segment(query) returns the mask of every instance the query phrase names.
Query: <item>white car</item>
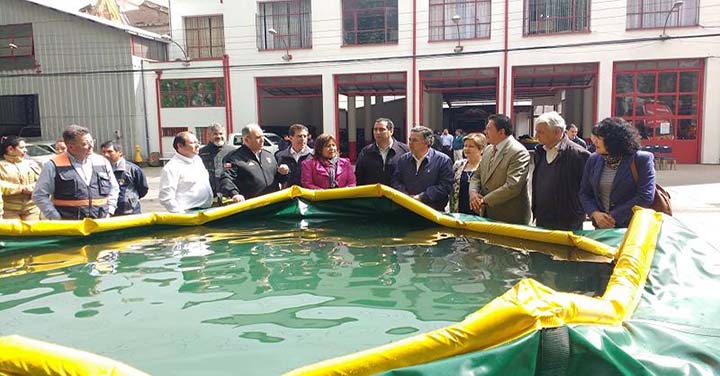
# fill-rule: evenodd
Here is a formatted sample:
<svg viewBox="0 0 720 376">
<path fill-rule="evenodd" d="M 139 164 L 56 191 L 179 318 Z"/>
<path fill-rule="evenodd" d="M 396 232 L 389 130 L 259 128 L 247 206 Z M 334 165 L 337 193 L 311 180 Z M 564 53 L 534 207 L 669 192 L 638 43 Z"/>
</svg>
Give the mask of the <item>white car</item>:
<svg viewBox="0 0 720 376">
<path fill-rule="evenodd" d="M 43 145 L 38 145 L 34 144 L 26 143 L 27 150 L 26 154 L 26 158 L 33 160 L 42 166 L 56 154 Z"/>
<path fill-rule="evenodd" d="M 268 151 L 274 155 L 279 149 L 279 145 L 282 139 L 278 134 L 267 132 L 269 133 L 264 133 L 263 140 L 264 138 L 263 149 Z M 228 143 L 236 147 L 243 145 L 242 137 L 241 133 L 232 133 L 228 135 Z"/>
</svg>

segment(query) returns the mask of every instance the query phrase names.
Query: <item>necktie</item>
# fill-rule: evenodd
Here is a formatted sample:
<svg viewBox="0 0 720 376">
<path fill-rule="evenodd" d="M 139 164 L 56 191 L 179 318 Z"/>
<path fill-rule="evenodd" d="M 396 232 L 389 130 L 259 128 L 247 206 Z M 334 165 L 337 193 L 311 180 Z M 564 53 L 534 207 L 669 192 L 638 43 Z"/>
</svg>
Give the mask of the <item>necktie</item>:
<svg viewBox="0 0 720 376">
<path fill-rule="evenodd" d="M 493 145 L 493 150 L 491 156 L 490 161 L 491 165 L 494 161 L 497 153 L 497 146 Z"/>
</svg>

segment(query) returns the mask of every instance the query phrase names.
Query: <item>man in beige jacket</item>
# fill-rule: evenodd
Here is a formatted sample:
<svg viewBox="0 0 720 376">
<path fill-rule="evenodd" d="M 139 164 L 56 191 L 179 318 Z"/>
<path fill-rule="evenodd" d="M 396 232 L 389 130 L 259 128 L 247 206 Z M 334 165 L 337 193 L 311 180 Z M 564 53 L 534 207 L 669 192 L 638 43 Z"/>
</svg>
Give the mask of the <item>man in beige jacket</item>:
<svg viewBox="0 0 720 376">
<path fill-rule="evenodd" d="M 490 219 L 510 223 L 526 225 L 530 223 L 530 206 L 527 185 L 530 157 L 526 148 L 512 136 L 512 124 L 507 116 L 498 114 L 489 117 L 486 132 L 488 145 L 485 149 L 478 169 L 479 173 L 474 174 L 470 182 L 470 205 L 472 210 Z"/>
</svg>

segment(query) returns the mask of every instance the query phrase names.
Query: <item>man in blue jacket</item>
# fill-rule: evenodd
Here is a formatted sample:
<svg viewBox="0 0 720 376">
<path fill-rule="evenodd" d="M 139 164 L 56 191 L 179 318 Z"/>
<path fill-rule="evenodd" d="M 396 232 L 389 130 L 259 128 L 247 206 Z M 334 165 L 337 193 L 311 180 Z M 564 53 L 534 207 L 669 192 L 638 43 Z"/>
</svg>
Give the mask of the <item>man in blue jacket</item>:
<svg viewBox="0 0 720 376">
<path fill-rule="evenodd" d="M 392 187 L 440 211 L 444 210 L 448 202 L 453 183 L 453 172 L 451 159 L 443 153 L 432 149 L 433 137 L 432 129 L 422 126 L 416 126 L 410 130 L 409 145 L 410 151 L 399 158 L 396 169 L 392 177 Z"/>
<path fill-rule="evenodd" d="M 113 216 L 136 214 L 141 213 L 140 199 L 146 196 L 149 189 L 145 174 L 140 167 L 124 158 L 121 145 L 112 141 L 107 141 L 101 145 L 101 151 L 103 155 L 110 163 L 120 188 L 117 204 L 117 207 Z"/>
</svg>

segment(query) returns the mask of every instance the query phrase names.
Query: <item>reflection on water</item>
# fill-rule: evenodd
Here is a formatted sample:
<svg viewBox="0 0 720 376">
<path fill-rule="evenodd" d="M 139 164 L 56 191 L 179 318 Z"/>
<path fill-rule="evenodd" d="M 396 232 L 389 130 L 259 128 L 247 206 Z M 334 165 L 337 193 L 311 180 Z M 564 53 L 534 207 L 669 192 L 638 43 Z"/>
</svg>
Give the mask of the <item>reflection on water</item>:
<svg viewBox="0 0 720 376">
<path fill-rule="evenodd" d="M 541 252 L 511 251 L 507 247 L 521 250 L 548 247 L 521 241 L 494 239 L 487 240 L 441 228 L 429 228 L 423 223 L 406 223 L 402 225 L 367 223 L 289 223 L 265 221 L 261 223 L 183 228 L 129 240 L 117 235 L 96 238 L 93 243 L 57 251 L 31 251 L 22 255 L 0 256 L 0 327 L 4 333 L 15 333 L 85 349 L 116 358 L 152 373 L 165 374 L 182 369 L 185 374 L 201 374 L 210 360 L 218 372 L 235 370 L 239 362 L 248 365 L 251 374 L 275 374 L 314 361 L 359 350 L 458 321 L 512 287 L 520 278 L 533 278 L 560 291 L 601 294 L 612 267 L 605 263 L 556 261 Z M 573 250 L 554 247 L 553 256 L 568 259 L 593 258 Z M 278 363 L 278 355 L 288 359 Z"/>
</svg>

